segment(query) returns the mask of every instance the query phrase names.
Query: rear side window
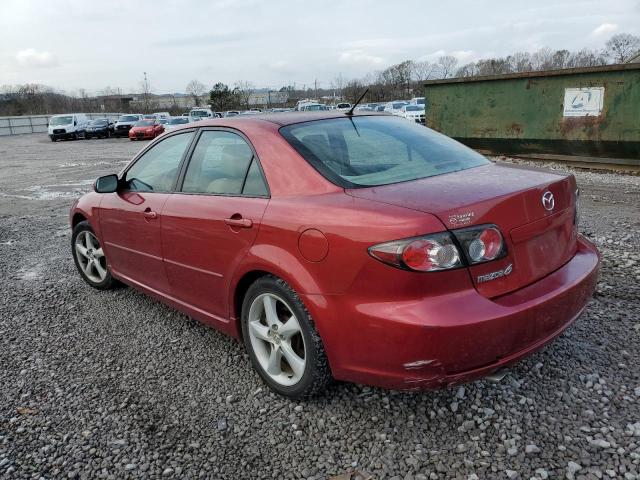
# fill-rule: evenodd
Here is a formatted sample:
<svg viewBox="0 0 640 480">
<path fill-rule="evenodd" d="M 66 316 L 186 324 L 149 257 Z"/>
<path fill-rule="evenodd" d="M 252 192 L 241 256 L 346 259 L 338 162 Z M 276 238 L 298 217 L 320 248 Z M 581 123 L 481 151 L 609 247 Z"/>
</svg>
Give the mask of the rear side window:
<svg viewBox="0 0 640 480">
<path fill-rule="evenodd" d="M 153 146 L 140 157 L 126 173 L 127 189 L 131 191 L 156 192 L 167 192 L 172 190 L 178 174 L 178 169 L 185 151 L 193 136 L 193 132 L 186 132 L 168 137 Z"/>
<path fill-rule="evenodd" d="M 471 168 L 489 163 L 483 156 L 454 140 L 425 127 L 399 118 L 387 116 L 363 116 L 321 120 L 290 125 L 280 129 L 281 134 L 305 159 L 330 181 L 345 188 L 376 186 L 413 180 Z"/>
<path fill-rule="evenodd" d="M 224 195 L 245 195 L 258 196 L 267 195 L 267 189 L 259 167 L 251 148 L 242 137 L 234 133 L 226 131 L 203 131 L 194 150 L 186 172 L 182 188 L 182 192 Z"/>
</svg>

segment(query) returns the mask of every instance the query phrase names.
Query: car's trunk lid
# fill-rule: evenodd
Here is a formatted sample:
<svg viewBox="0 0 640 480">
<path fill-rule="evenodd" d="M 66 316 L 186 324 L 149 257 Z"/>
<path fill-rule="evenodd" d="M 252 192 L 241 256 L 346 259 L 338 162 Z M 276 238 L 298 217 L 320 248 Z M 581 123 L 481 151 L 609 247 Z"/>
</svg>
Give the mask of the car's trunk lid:
<svg viewBox="0 0 640 480">
<path fill-rule="evenodd" d="M 492 164 L 419 180 L 376 187 L 350 189 L 346 191 L 349 195 L 408 208 L 436 215 L 449 230 L 483 224 L 496 224 L 505 238 L 508 253 L 505 258 L 469 267 L 469 271 L 477 291 L 486 296 L 492 298 L 526 286 L 556 270 L 569 260 L 576 251 L 576 230 L 574 224 L 574 203 L 575 181 L 573 176 L 503 164 Z M 543 195 L 549 191 L 553 196 L 553 208 L 549 203 L 543 204 Z"/>
</svg>

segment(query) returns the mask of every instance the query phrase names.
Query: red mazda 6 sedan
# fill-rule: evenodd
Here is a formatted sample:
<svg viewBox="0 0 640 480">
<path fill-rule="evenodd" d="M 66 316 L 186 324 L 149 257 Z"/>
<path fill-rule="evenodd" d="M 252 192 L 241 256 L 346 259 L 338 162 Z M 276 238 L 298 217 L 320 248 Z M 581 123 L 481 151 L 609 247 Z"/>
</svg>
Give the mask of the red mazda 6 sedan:
<svg viewBox="0 0 640 480">
<path fill-rule="evenodd" d="M 152 119 L 144 119 L 137 122 L 129 131 L 129 139 L 132 141 L 136 140 L 153 139 L 160 135 L 164 132 L 164 126 L 156 120 Z"/>
<path fill-rule="evenodd" d="M 105 290 L 119 280 L 243 341 L 258 375 L 276 392 L 294 398 L 314 395 L 333 378 L 396 389 L 439 388 L 491 375 L 542 347 L 566 329 L 584 309 L 595 288 L 599 258 L 596 248 L 577 232 L 578 192 L 573 175 L 492 163 L 469 148 L 427 128 L 386 114 L 298 113 L 205 120 L 164 134 L 141 151 L 119 174 L 98 178 L 94 190 L 72 204 L 72 253 L 80 274 L 91 286 Z"/>
</svg>

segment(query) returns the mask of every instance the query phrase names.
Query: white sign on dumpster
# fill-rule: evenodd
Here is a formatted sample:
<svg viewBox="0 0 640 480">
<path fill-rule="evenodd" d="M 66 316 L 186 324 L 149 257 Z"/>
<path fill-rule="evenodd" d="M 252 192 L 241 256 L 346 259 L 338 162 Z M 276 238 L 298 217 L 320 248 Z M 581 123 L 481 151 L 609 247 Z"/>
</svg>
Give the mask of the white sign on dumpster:
<svg viewBox="0 0 640 480">
<path fill-rule="evenodd" d="M 604 99 L 604 87 L 590 87 L 586 88 L 565 88 L 564 109 L 563 116 L 568 117 L 597 116 L 601 115 Z"/>
</svg>

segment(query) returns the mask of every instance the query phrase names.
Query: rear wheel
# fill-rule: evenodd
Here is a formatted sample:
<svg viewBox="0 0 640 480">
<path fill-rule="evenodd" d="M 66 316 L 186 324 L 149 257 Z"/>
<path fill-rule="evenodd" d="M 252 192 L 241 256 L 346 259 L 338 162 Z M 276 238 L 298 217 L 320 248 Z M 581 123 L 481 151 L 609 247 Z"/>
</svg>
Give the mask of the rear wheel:
<svg viewBox="0 0 640 480">
<path fill-rule="evenodd" d="M 299 297 L 287 283 L 277 277 L 266 276 L 259 279 L 249 288 L 243 302 L 242 313 L 242 327 L 244 342 L 254 367 L 268 386 L 277 393 L 295 399 L 312 397 L 325 389 L 332 379 L 324 347 L 310 315 Z"/>
<path fill-rule="evenodd" d="M 82 221 L 73 229 L 72 238 L 72 254 L 77 268 L 83 279 L 91 286 L 97 289 L 109 289 L 113 287 L 116 282 L 111 275 L 106 257 L 99 241 L 90 225 L 87 221 Z"/>
</svg>

